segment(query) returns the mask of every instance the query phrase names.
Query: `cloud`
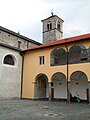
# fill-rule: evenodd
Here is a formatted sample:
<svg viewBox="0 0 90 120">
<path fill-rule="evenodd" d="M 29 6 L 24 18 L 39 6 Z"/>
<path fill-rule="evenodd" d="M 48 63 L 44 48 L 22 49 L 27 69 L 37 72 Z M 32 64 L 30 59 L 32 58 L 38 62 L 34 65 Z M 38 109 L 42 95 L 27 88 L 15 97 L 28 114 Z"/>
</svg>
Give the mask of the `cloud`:
<svg viewBox="0 0 90 120">
<path fill-rule="evenodd" d="M 42 25 L 41 20 L 46 18 L 50 16 L 51 14 L 51 10 L 53 9 L 54 14 L 56 14 L 65 21 L 64 24 L 64 37 L 71 36 L 72 36 L 85 33 L 90 32 L 90 24 L 89 20 L 90 16 L 90 0 L 69 0 L 0 0 L 0 25 L 7 28 L 12 30 L 16 32 L 20 31 L 20 33 L 28 37 L 35 39 L 40 42 L 41 42 L 42 30 Z"/>
<path fill-rule="evenodd" d="M 90 1 L 87 0 L 87 1 L 82 0 L 82 4 L 80 1 L 80 0 L 77 2 L 77 0 L 76 1 L 75 3 L 74 1 L 74 5 L 72 2 L 72 7 L 70 2 L 70 7 L 71 5 L 70 10 L 69 8 L 67 12 L 68 16 L 68 18 L 66 15 L 65 19 L 68 21 L 65 21 L 64 26 L 64 37 L 73 36 L 81 34 L 89 33 L 90 31 L 90 25 L 89 20 L 90 16 L 90 12 L 87 11 L 90 11 L 90 3 L 89 5 Z"/>
<path fill-rule="evenodd" d="M 81 31 L 78 33 L 82 32 L 81 33 L 86 31 L 87 29 L 87 25 L 85 23 L 87 22 L 78 18 L 75 19 L 71 19 L 73 20 L 71 22 L 67 22 L 69 23 L 65 26 L 65 32 L 70 33 L 71 31 Z M 77 32 L 75 32 L 75 33 L 76 33 Z"/>
</svg>

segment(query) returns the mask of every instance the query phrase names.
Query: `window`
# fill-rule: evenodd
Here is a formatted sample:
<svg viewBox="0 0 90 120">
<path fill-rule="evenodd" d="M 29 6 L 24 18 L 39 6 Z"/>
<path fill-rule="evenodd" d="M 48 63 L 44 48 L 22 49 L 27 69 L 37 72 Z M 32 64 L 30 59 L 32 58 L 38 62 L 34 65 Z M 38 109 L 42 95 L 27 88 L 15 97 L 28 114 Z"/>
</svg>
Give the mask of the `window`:
<svg viewBox="0 0 90 120">
<path fill-rule="evenodd" d="M 39 59 L 39 64 L 42 65 L 44 64 L 44 56 L 40 56 Z"/>
<path fill-rule="evenodd" d="M 49 30 L 49 24 L 47 24 L 47 30 Z"/>
<path fill-rule="evenodd" d="M 50 65 L 55 65 L 53 66 L 58 65 L 63 65 L 67 63 L 66 57 L 67 59 L 66 51 L 62 48 L 56 48 L 51 52 L 50 57 Z"/>
<path fill-rule="evenodd" d="M 50 23 L 50 31 L 52 28 L 52 23 Z"/>
<path fill-rule="evenodd" d="M 52 28 L 52 23 L 50 21 L 47 25 L 47 30 L 51 30 Z"/>
<path fill-rule="evenodd" d="M 86 49 L 82 49 L 80 57 L 81 62 L 82 61 L 88 61 L 89 57 L 88 59 L 88 50 Z"/>
<path fill-rule="evenodd" d="M 12 56 L 10 55 L 6 55 L 4 59 L 4 62 L 2 63 L 10 65 L 14 65 L 14 60 Z"/>
<path fill-rule="evenodd" d="M 77 44 L 73 46 L 69 49 L 69 62 L 70 64 L 75 63 L 85 62 L 88 61 L 88 55 L 86 47 L 80 44 Z"/>
<path fill-rule="evenodd" d="M 18 41 L 18 47 L 20 50 L 20 47 L 21 41 Z"/>
<path fill-rule="evenodd" d="M 56 56 L 54 58 L 54 63 L 57 64 L 59 63 L 59 58 L 60 57 Z"/>
<path fill-rule="evenodd" d="M 27 48 L 29 48 L 29 42 L 27 40 Z"/>
<path fill-rule="evenodd" d="M 57 26 L 57 30 L 61 31 L 60 30 L 60 22 L 58 22 Z"/>
</svg>

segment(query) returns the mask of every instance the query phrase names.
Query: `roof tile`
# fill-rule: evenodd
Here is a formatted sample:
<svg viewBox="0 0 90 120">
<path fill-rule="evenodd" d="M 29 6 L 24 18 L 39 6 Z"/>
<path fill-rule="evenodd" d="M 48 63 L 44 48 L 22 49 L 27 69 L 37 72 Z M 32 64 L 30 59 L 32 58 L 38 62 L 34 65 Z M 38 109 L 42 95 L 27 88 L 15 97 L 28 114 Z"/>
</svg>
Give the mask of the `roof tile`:
<svg viewBox="0 0 90 120">
<path fill-rule="evenodd" d="M 24 50 L 22 51 L 24 52 L 38 49 L 42 49 L 47 47 L 54 46 L 62 44 L 64 44 L 77 41 L 88 39 L 90 38 L 90 33 L 88 34 L 86 34 L 72 37 L 68 38 L 60 39 L 62 40 L 57 40 L 53 42 L 49 42 L 49 43 L 38 46 L 34 47 Z"/>
</svg>

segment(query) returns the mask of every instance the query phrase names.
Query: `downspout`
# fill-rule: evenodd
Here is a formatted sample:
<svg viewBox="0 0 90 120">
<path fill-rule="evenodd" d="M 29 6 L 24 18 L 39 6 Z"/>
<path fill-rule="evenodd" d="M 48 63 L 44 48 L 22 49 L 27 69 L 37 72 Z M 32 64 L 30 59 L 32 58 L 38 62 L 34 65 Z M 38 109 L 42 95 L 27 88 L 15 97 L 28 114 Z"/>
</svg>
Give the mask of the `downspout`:
<svg viewBox="0 0 90 120">
<path fill-rule="evenodd" d="M 65 45 L 67 56 L 66 60 L 67 58 L 67 103 L 70 104 L 70 94 L 68 82 L 69 74 L 69 65 L 68 67 L 69 63 L 68 52 L 68 47 Z"/>
<path fill-rule="evenodd" d="M 22 99 L 22 95 L 23 85 L 23 72 L 24 60 L 24 55 L 21 51 L 20 54 L 22 57 L 22 62 L 21 75 L 21 88 L 20 99 Z"/>
</svg>

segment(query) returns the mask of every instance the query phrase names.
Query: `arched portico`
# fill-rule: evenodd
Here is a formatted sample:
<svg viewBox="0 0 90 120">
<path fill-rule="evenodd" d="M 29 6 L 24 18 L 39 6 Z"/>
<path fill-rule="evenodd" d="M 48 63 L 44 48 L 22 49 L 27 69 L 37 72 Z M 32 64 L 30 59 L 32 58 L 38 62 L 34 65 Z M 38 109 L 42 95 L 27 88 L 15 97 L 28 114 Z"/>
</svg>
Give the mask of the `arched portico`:
<svg viewBox="0 0 90 120">
<path fill-rule="evenodd" d="M 62 48 L 56 48 L 51 52 L 50 57 L 50 64 L 54 66 L 57 65 L 65 65 L 66 63 L 66 56 L 67 58 L 66 51 Z"/>
<path fill-rule="evenodd" d="M 59 99 L 67 99 L 67 86 L 66 77 L 63 73 L 59 72 L 58 72 L 54 74 L 51 79 L 53 84 L 54 94 L 54 98 Z"/>
<path fill-rule="evenodd" d="M 69 49 L 68 58 L 69 56 L 68 60 L 69 58 L 69 63 L 72 64 L 76 63 L 87 62 L 89 60 L 88 56 L 88 52 L 85 46 L 81 44 L 77 44 L 73 46 Z"/>
<path fill-rule="evenodd" d="M 47 97 L 48 92 L 47 94 L 48 89 L 47 91 L 48 87 L 48 79 L 46 75 L 41 73 L 42 74 L 38 74 L 35 79 L 34 90 L 34 98 L 37 99 L 46 99 Z"/>
<path fill-rule="evenodd" d="M 84 72 L 80 71 L 76 71 L 72 73 L 70 77 L 70 91 L 73 96 L 78 96 L 80 99 L 87 100 L 87 95 L 86 91 L 89 87 L 88 82 L 88 78 L 86 74 Z"/>
</svg>

